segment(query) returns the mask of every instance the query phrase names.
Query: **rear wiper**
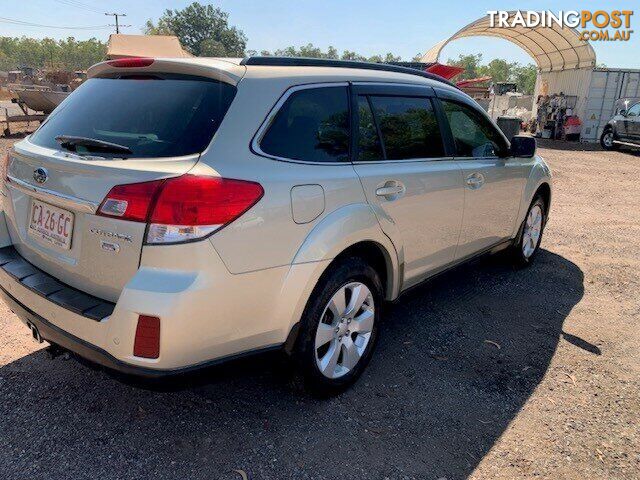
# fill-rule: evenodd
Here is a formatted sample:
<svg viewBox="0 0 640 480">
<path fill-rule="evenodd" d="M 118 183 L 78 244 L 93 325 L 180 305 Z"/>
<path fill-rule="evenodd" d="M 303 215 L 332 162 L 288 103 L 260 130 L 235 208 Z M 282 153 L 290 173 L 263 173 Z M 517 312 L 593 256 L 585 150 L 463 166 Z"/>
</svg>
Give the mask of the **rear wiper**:
<svg viewBox="0 0 640 480">
<path fill-rule="evenodd" d="M 85 147 L 87 150 L 112 153 L 120 153 L 133 154 L 132 150 L 126 146 L 101 140 L 77 136 L 60 135 L 54 138 L 63 148 L 76 152 L 77 152 L 77 146 Z"/>
</svg>

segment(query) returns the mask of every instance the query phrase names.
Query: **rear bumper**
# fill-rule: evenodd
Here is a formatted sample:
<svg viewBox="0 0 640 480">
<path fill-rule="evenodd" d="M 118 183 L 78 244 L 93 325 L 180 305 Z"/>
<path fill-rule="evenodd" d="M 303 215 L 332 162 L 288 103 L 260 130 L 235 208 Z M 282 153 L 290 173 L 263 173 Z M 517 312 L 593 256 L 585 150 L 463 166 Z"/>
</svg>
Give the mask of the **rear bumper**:
<svg viewBox="0 0 640 480">
<path fill-rule="evenodd" d="M 133 365 L 119 360 L 104 350 L 81 339 L 69 333 L 54 325 L 22 304 L 7 292 L 4 288 L 0 286 L 0 296 L 14 313 L 27 325 L 36 328 L 41 339 L 75 353 L 84 358 L 94 363 L 115 371 L 128 375 L 147 378 L 163 378 L 192 372 L 246 356 L 278 349 L 279 345 L 240 353 L 198 364 L 174 369 L 163 370 Z"/>
<path fill-rule="evenodd" d="M 288 290 L 282 287 L 283 278 L 288 275 L 299 284 L 298 275 L 308 276 L 308 269 L 317 267 L 308 263 L 294 269 L 284 267 L 238 275 L 230 274 L 208 241 L 191 244 L 154 248 L 144 254 L 141 266 L 122 291 L 116 304 L 108 303 L 67 286 L 29 264 L 11 246 L 0 249 L 6 255 L 0 255 L 0 295 L 23 322 L 36 327 L 41 338 L 78 354 L 91 361 L 122 373 L 146 377 L 161 377 L 184 373 L 257 352 L 280 348 L 285 342 L 293 324 L 291 315 L 284 314 L 277 307 L 281 299 L 288 305 L 293 303 Z M 160 356 L 155 359 L 137 357 L 132 353 L 138 315 L 156 316 L 161 319 Z M 103 302 L 98 309 L 94 302 Z"/>
</svg>

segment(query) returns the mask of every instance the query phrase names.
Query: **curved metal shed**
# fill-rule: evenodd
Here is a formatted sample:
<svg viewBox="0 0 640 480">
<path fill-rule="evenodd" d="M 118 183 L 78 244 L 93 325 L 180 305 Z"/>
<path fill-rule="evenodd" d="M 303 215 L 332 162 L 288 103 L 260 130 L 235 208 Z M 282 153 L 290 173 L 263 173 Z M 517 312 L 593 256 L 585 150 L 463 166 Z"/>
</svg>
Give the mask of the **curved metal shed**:
<svg viewBox="0 0 640 480">
<path fill-rule="evenodd" d="M 510 41 L 523 49 L 535 60 L 540 72 L 549 72 L 580 68 L 593 68 L 596 64 L 596 55 L 591 45 L 586 41 L 580 40 L 578 33 L 575 29 L 567 27 L 560 27 L 556 25 L 543 27 L 490 27 L 489 16 L 487 15 L 473 22 L 461 29 L 449 38 L 438 43 L 423 55 L 421 59 L 422 62 L 437 62 L 442 49 L 449 43 L 460 38 L 479 36 L 495 37 Z M 518 11 L 511 11 L 508 18 L 509 24 Z"/>
</svg>

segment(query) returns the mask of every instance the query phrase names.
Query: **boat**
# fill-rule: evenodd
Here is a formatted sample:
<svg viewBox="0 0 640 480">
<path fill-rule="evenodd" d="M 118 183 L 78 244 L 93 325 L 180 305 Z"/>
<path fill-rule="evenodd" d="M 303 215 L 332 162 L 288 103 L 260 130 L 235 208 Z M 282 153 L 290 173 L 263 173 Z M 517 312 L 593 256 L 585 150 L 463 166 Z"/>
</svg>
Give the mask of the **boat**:
<svg viewBox="0 0 640 480">
<path fill-rule="evenodd" d="M 71 92 L 48 86 L 18 84 L 14 84 L 7 87 L 18 96 L 18 101 L 29 109 L 47 114 L 51 113 Z"/>
</svg>

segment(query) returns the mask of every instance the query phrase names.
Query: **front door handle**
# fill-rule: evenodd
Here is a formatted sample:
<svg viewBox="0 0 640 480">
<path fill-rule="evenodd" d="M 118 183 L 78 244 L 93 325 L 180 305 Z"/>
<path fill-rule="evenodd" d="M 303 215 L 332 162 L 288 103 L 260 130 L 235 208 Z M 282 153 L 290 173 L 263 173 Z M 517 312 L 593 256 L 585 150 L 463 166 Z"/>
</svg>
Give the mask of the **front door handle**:
<svg viewBox="0 0 640 480">
<path fill-rule="evenodd" d="M 393 180 L 395 181 L 388 181 L 382 186 L 376 189 L 376 195 L 380 197 L 384 197 L 388 200 L 392 200 L 404 194 L 406 189 L 404 185 L 401 182 Z"/>
<path fill-rule="evenodd" d="M 466 185 L 471 189 L 478 189 L 482 187 L 485 181 L 484 177 L 482 174 L 478 173 L 474 173 L 469 175 L 466 177 Z"/>
</svg>

